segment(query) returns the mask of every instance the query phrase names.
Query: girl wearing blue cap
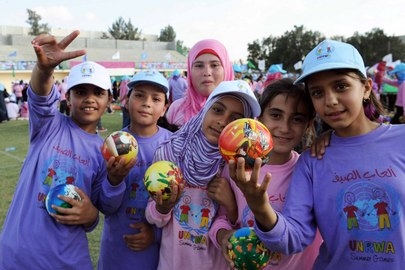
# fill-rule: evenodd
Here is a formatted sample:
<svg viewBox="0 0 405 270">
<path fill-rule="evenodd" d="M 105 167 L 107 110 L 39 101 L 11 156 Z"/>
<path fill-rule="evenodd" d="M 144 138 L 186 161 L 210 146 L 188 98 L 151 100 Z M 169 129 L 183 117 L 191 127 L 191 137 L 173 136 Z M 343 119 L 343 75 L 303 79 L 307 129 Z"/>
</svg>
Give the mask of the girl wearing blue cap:
<svg viewBox="0 0 405 270">
<path fill-rule="evenodd" d="M 374 120 L 378 117 L 382 110 L 372 91 L 372 81 L 366 77 L 366 72 L 362 58 L 357 50 L 347 43 L 325 40 L 315 47 L 306 57 L 303 66 L 303 73 L 295 83 L 305 82 L 306 90 L 319 117 L 333 129 L 329 146 L 321 160 L 312 158 L 309 151 L 304 152 L 297 163 L 286 199 L 285 207 L 282 212 L 275 211 L 269 201 L 266 190 L 271 181 L 271 173 L 265 175 L 262 184 L 258 184 L 261 161 L 257 158 L 250 182 L 246 179 L 243 161 L 230 162 L 230 174 L 244 194 L 249 205 L 256 218 L 255 229 L 260 238 L 270 250 L 282 252 L 288 254 L 300 252 L 313 241 L 318 227 L 324 241 L 313 269 L 402 269 L 405 264 L 405 241 L 405 231 L 403 214 L 405 191 L 405 145 L 403 141 L 405 125 L 380 124 Z"/>
<path fill-rule="evenodd" d="M 136 163 L 124 180 L 126 184 L 126 189 L 123 201 L 118 210 L 112 214 L 106 215 L 103 229 L 98 267 L 99 270 L 120 269 L 120 270 L 133 269 L 151 270 L 156 269 L 158 262 L 161 230 L 147 222 L 145 216 L 145 209 L 148 201 L 149 195 L 143 182 L 145 172 L 152 163 L 154 153 L 159 144 L 171 137 L 171 132 L 164 128 L 158 126 L 158 120 L 163 117 L 168 106 L 169 88 L 167 79 L 156 70 L 141 71 L 134 75 L 127 85 L 129 90 L 126 103 L 130 118 L 130 124 L 122 130 L 134 135 L 139 147 Z"/>
<path fill-rule="evenodd" d="M 210 182 L 222 169 L 225 164 L 218 147 L 218 139 L 223 128 L 232 121 L 244 117 L 257 117 L 260 113 L 260 107 L 250 87 L 245 81 L 222 81 L 210 95 L 201 111 L 187 122 L 155 151 L 154 161 L 163 160 L 171 161 L 177 165 L 183 174 L 185 182 L 183 193 L 181 186 L 173 186 L 174 190 L 170 199 L 162 202 L 159 195 L 148 202 L 146 213 L 147 220 L 151 223 L 162 228 L 162 237 L 158 269 L 227 269 L 227 264 L 221 253 L 213 244 L 209 238 L 209 233 L 213 220 L 217 213 L 219 204 L 223 205 L 229 213 L 234 212 L 230 209 L 235 207 L 235 200 L 232 192 L 229 187 L 228 182 L 224 184 L 220 201 L 214 201 L 209 195 L 207 187 Z"/>
<path fill-rule="evenodd" d="M 20 177 L 0 237 L 0 269 L 93 269 L 86 233 L 94 229 L 98 222 L 98 211 L 105 213 L 112 213 L 119 207 L 126 186 L 122 181 L 125 175 L 134 164 L 135 159 L 124 166 L 124 161 L 116 162 L 113 157 L 106 163 L 99 150 L 104 141 L 96 132 L 96 126 L 111 100 L 109 75 L 104 67 L 94 62 L 83 62 L 73 67 L 69 74 L 67 99 L 71 109 L 71 116 L 65 116 L 58 111 L 59 92 L 53 81 L 54 68 L 63 61 L 84 55 L 86 50 L 65 51 L 66 47 L 79 35 L 79 31 L 75 31 L 57 43 L 53 36 L 44 34 L 37 37 L 31 42 L 37 57 L 37 63 L 32 72 L 30 84 L 28 91 L 30 147 L 20 173 Z M 71 205 L 71 208 L 51 206 L 58 214 L 48 214 L 44 201 L 52 188 L 64 184 L 73 184 L 82 200 L 77 200 L 67 197 L 60 198 Z"/>
</svg>

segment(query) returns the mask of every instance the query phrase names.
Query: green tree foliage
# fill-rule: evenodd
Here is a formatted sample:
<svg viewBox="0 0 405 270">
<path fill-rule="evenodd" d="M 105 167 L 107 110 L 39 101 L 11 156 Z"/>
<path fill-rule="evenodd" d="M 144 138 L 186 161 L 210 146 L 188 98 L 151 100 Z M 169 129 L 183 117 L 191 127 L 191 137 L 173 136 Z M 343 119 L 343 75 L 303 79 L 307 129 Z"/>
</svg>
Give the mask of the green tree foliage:
<svg viewBox="0 0 405 270">
<path fill-rule="evenodd" d="M 371 66 L 381 61 L 384 56 L 390 53 L 392 53 L 394 60 L 399 59 L 405 59 L 405 46 L 398 37 L 391 36 L 387 36 L 382 29 L 375 28 L 361 36 L 357 31 L 350 37 L 346 39 L 346 41 L 356 47 L 362 55 L 366 66 Z"/>
<path fill-rule="evenodd" d="M 141 32 L 138 28 L 134 27 L 134 26 L 129 18 L 128 22 L 126 22 L 122 17 L 119 17 L 112 25 L 108 30 L 109 36 L 107 33 L 103 33 L 102 37 L 103 39 L 110 38 L 110 35 L 113 39 L 122 40 L 140 40 Z"/>
<path fill-rule="evenodd" d="M 189 48 L 183 45 L 183 41 L 179 40 L 177 40 L 176 43 L 176 51 L 185 56 L 188 54 L 189 50 Z"/>
<path fill-rule="evenodd" d="M 257 66 L 259 60 L 265 60 L 267 70 L 271 64 L 283 63 L 283 68 L 291 72 L 295 72 L 294 64 L 303 59 L 307 53 L 311 50 L 320 42 L 327 38 L 317 31 L 308 31 L 302 26 L 294 26 L 294 30 L 286 31 L 281 37 L 275 37 L 271 36 L 264 38 L 260 41 L 256 40 L 248 44 L 248 61 Z M 363 56 L 366 66 L 370 66 L 382 60 L 383 57 L 389 53 L 393 53 L 393 59 L 405 59 L 405 45 L 398 37 L 388 36 L 380 29 L 376 28 L 362 35 L 356 32 L 350 37 L 346 39 L 341 36 L 337 36 L 329 37 L 329 39 L 343 41 L 351 44 L 356 47 Z"/>
<path fill-rule="evenodd" d="M 28 18 L 26 21 L 30 26 L 31 29 L 30 30 L 28 34 L 36 36 L 40 34 L 46 34 L 50 32 L 50 28 L 47 23 L 40 23 L 40 22 L 42 19 L 42 17 L 34 11 L 27 8 Z"/>
<path fill-rule="evenodd" d="M 172 26 L 170 25 L 169 25 L 162 29 L 161 28 L 160 34 L 158 38 L 159 41 L 166 42 L 171 42 L 175 40 L 176 38 L 176 34 Z"/>
<path fill-rule="evenodd" d="M 294 64 L 303 59 L 308 52 L 318 43 L 325 38 L 319 32 L 307 31 L 306 32 L 303 26 L 294 26 L 293 31 L 287 31 L 280 37 L 276 37 L 270 36 L 266 38 L 263 38 L 261 42 L 257 40 L 248 44 L 248 51 L 249 53 L 248 60 L 257 66 L 259 60 L 265 60 L 266 66 L 266 71 L 270 66 L 272 64 L 276 64 L 283 63 L 283 68 L 289 71 L 294 71 Z"/>
</svg>

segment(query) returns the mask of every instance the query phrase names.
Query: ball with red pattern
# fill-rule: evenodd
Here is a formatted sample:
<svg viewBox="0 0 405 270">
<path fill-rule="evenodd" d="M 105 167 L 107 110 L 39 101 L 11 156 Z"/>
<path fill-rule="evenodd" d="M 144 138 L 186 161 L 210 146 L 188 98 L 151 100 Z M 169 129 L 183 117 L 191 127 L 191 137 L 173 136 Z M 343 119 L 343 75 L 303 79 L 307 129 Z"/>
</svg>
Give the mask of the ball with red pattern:
<svg viewBox="0 0 405 270">
<path fill-rule="evenodd" d="M 138 144 L 136 140 L 130 133 L 123 131 L 116 131 L 107 136 L 101 149 L 102 154 L 104 158 L 108 161 L 110 157 L 114 156 L 118 159 L 124 159 L 127 164 L 132 158 L 136 158 L 138 151 Z"/>
<path fill-rule="evenodd" d="M 235 160 L 239 157 L 243 157 L 245 160 L 245 168 L 248 170 L 252 168 L 254 164 L 254 160 L 257 158 L 261 158 L 263 160 L 262 164 L 266 164 L 268 161 L 270 153 L 273 147 L 273 140 L 270 131 L 260 122 L 254 119 L 246 118 L 242 118 L 229 123 L 221 132 L 218 143 L 220 152 L 222 156 L 227 162 L 230 160 Z"/>
</svg>

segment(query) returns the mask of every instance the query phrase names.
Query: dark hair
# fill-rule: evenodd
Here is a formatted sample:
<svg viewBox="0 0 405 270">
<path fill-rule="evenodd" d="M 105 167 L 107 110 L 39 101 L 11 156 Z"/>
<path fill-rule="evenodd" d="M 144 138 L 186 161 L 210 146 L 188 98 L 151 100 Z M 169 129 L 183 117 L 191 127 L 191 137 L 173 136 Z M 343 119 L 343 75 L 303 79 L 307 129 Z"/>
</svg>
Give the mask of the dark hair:
<svg viewBox="0 0 405 270">
<path fill-rule="evenodd" d="M 261 109 L 261 117 L 267 105 L 277 96 L 281 94 L 286 94 L 287 98 L 292 97 L 296 98 L 301 101 L 302 101 L 307 105 L 309 121 L 315 118 L 316 113 L 314 108 L 310 96 L 306 92 L 302 84 L 295 85 L 292 79 L 288 78 L 285 78 L 273 81 L 268 85 L 264 89 L 259 101 Z"/>
<path fill-rule="evenodd" d="M 299 101 L 304 103 L 306 105 L 308 112 L 308 127 L 302 140 L 300 145 L 296 146 L 295 149 L 297 152 L 301 152 L 307 148 L 311 145 L 315 137 L 316 133 L 314 125 L 314 121 L 316 114 L 315 110 L 312 103 L 310 96 L 306 92 L 304 86 L 301 84 L 295 85 L 293 80 L 290 78 L 284 78 L 270 82 L 264 89 L 259 101 L 261 109 L 261 113 L 259 119 L 263 114 L 266 107 L 276 96 L 281 95 L 286 95 L 286 99 L 290 98 L 294 98 Z M 300 104 L 298 102 L 297 106 Z"/>
<path fill-rule="evenodd" d="M 373 90 L 371 88 L 370 96 L 368 99 L 364 99 L 363 102 L 363 107 L 366 117 L 370 119 L 372 121 L 380 121 L 380 117 L 384 114 L 384 110 L 383 106 L 379 100 L 378 99 Z M 337 69 L 333 71 L 338 74 L 343 74 L 355 79 L 359 79 L 361 83 L 365 84 L 367 81 L 369 79 L 365 77 L 363 73 L 356 69 Z M 305 84 L 305 90 L 309 97 L 309 92 L 307 84 Z M 357 75 L 357 77 L 353 76 L 348 73 L 353 73 Z"/>
</svg>

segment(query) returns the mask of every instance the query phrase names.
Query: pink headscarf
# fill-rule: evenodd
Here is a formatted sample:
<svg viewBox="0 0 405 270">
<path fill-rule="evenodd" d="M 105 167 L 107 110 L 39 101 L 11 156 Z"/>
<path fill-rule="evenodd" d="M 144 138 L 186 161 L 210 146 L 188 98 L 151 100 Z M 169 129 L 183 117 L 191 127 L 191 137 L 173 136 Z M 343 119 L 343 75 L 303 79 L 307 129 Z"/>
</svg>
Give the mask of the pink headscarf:
<svg viewBox="0 0 405 270">
<path fill-rule="evenodd" d="M 188 88 L 186 92 L 185 97 L 180 107 L 183 108 L 185 117 L 184 122 L 187 122 L 190 118 L 198 113 L 203 107 L 207 99 L 207 97 L 202 96 L 194 87 L 191 80 L 191 70 L 194 60 L 199 56 L 201 51 L 208 50 L 214 51 L 216 55 L 219 58 L 224 69 L 224 81 L 230 81 L 234 79 L 234 74 L 232 64 L 229 58 L 228 53 L 226 49 L 223 44 L 216 40 L 212 39 L 206 39 L 198 42 L 191 48 L 188 54 L 187 77 Z"/>
</svg>

